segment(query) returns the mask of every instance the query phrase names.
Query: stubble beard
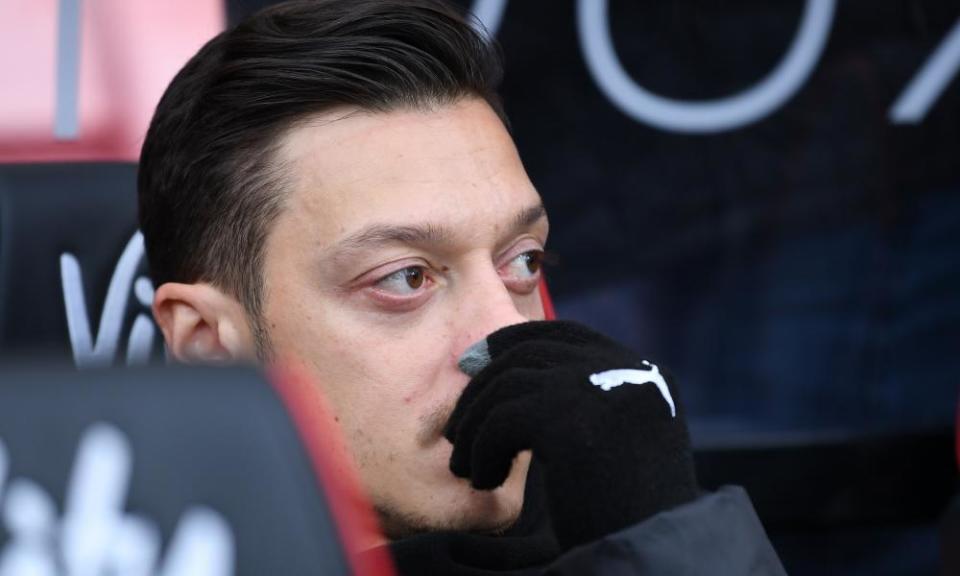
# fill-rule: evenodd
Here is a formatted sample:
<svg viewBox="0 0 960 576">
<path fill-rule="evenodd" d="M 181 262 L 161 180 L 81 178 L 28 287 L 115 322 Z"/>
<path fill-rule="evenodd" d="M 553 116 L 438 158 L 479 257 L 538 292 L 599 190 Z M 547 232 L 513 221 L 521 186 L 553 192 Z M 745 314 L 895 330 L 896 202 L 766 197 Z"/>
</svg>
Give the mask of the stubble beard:
<svg viewBox="0 0 960 576">
<path fill-rule="evenodd" d="M 478 518 L 465 522 L 463 517 L 444 514 L 439 517 L 432 518 L 425 515 L 402 510 L 397 506 L 384 503 L 374 503 L 374 509 L 378 516 L 385 536 L 389 541 L 395 541 L 423 534 L 441 532 L 462 532 L 487 534 L 496 536 L 501 534 L 515 524 L 519 517 L 519 509 L 501 521 L 491 526 L 488 519 Z"/>
</svg>

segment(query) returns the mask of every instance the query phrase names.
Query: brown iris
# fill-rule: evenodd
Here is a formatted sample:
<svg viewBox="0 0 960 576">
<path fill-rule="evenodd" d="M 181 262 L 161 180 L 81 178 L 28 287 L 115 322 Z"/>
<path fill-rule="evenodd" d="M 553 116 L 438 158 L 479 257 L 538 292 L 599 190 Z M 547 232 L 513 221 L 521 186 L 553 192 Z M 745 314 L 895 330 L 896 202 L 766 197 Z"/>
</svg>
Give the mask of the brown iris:
<svg viewBox="0 0 960 576">
<path fill-rule="evenodd" d="M 543 261 L 543 252 L 537 251 L 532 251 L 524 254 L 524 258 L 527 269 L 531 274 L 535 274 L 541 269 Z"/>
<path fill-rule="evenodd" d="M 422 268 L 416 267 L 406 268 L 404 275 L 407 285 L 413 289 L 417 289 L 423 285 L 424 279 L 424 273 Z"/>
</svg>

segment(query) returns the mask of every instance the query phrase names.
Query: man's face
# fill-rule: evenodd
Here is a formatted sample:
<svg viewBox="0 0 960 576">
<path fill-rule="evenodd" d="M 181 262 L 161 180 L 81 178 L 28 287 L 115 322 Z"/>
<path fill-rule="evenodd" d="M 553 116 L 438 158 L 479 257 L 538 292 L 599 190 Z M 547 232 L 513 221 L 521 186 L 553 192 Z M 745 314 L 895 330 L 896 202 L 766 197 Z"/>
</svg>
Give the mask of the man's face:
<svg viewBox="0 0 960 576">
<path fill-rule="evenodd" d="M 264 321 L 275 356 L 304 362 L 330 401 L 375 507 L 380 511 L 387 535 L 396 536 L 427 529 L 495 530 L 511 523 L 520 511 L 528 462 L 527 453 L 518 458 L 506 484 L 493 492 L 477 492 L 447 469 L 452 446 L 440 432 L 469 378 L 457 369 L 458 356 L 470 345 L 500 327 L 544 317 L 538 290 L 538 256 L 546 241 L 548 227 L 539 196 L 526 175 L 512 141 L 498 117 L 482 99 L 468 99 L 430 111 L 365 112 L 345 109 L 327 113 L 293 130 L 284 140 L 279 159 L 292 176 L 289 196 L 266 241 Z"/>
</svg>

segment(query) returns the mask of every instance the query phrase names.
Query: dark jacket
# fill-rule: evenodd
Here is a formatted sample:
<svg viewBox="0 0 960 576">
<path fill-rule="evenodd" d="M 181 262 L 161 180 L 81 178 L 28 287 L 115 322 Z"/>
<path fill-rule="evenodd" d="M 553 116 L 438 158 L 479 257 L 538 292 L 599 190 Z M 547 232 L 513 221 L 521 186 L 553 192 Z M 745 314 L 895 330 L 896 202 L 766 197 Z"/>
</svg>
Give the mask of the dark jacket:
<svg viewBox="0 0 960 576">
<path fill-rule="evenodd" d="M 593 574 L 610 575 L 704 575 L 759 576 L 784 575 L 785 571 L 770 543 L 745 491 L 741 487 L 728 486 L 714 493 L 706 494 L 686 505 L 661 513 L 633 526 L 592 543 L 574 549 L 556 559 L 543 573 L 557 576 Z"/>
<path fill-rule="evenodd" d="M 693 502 L 662 512 L 634 525 L 596 541 L 561 553 L 549 527 L 549 520 L 532 478 L 528 484 L 524 511 L 515 527 L 503 535 L 495 536 L 454 532 L 425 534 L 393 543 L 391 547 L 400 575 L 423 576 L 537 575 L 566 576 L 595 574 L 604 576 L 637 575 L 684 575 L 762 576 L 785 575 L 784 570 L 744 490 L 735 486 L 724 487 L 716 492 L 703 494 Z"/>
</svg>

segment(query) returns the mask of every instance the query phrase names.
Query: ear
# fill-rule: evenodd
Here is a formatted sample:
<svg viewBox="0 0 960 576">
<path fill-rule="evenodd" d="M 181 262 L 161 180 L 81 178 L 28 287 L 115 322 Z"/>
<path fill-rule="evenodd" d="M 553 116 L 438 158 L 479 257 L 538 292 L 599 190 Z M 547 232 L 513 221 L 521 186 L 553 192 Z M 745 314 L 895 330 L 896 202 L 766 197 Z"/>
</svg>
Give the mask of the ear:
<svg viewBox="0 0 960 576">
<path fill-rule="evenodd" d="M 153 314 L 164 336 L 170 354 L 179 361 L 189 363 L 221 363 L 256 360 L 256 356 L 253 338 L 243 307 L 235 298 L 208 284 L 202 283 L 193 284 L 165 283 L 156 290 L 153 306 Z"/>
</svg>

